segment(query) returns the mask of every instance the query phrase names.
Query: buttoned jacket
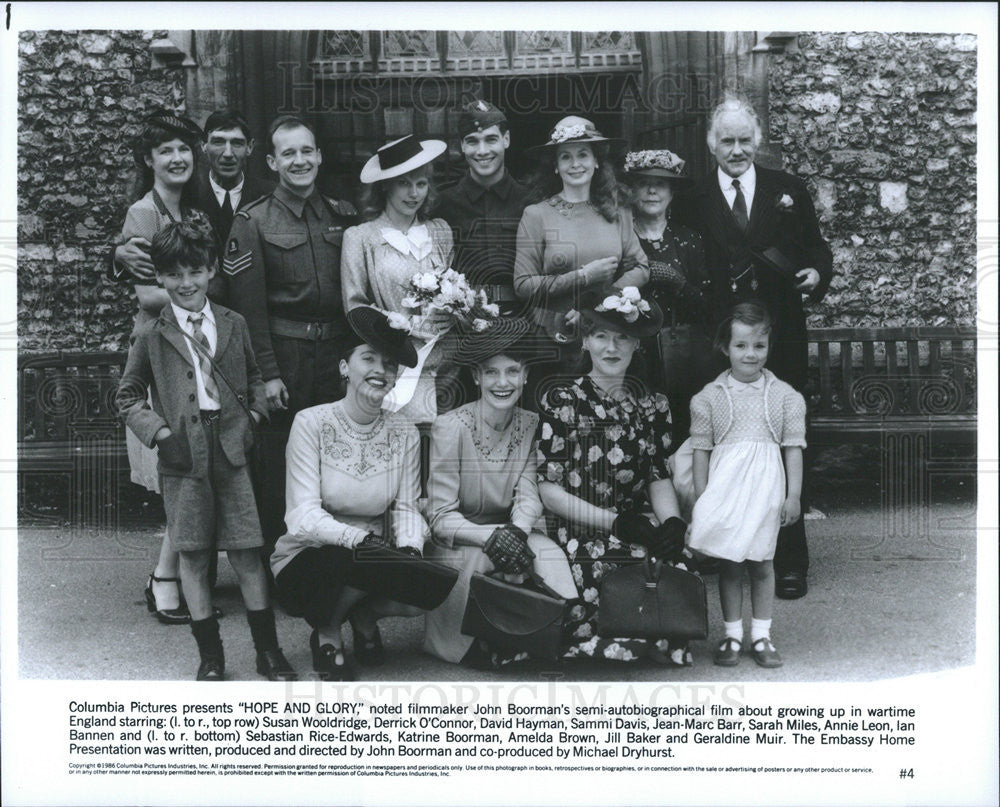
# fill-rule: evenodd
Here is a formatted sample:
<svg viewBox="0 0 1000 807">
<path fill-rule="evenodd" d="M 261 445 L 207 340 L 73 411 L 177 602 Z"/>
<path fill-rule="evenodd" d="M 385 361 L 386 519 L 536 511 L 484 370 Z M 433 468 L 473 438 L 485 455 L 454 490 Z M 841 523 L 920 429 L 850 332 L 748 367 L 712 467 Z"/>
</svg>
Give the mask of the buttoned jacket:
<svg viewBox="0 0 1000 807">
<path fill-rule="evenodd" d="M 208 465 L 208 444 L 200 420 L 194 365 L 185 336 L 169 303 L 161 310 L 160 315 L 140 328 L 132 345 L 117 393 L 117 404 L 126 424 L 146 446 L 152 446 L 157 432 L 165 425 L 188 447 L 192 461 L 191 468 L 179 469 L 160 461 L 158 469 L 161 474 L 197 477 L 203 475 Z M 246 406 L 266 418 L 268 412 L 263 382 L 253 354 L 248 328 L 242 316 L 218 304 L 210 303 L 218 331 L 213 359 L 228 381 L 215 377 L 220 399 L 219 440 L 229 462 L 238 467 L 247 464 L 247 455 L 253 444 L 253 429 Z"/>
</svg>

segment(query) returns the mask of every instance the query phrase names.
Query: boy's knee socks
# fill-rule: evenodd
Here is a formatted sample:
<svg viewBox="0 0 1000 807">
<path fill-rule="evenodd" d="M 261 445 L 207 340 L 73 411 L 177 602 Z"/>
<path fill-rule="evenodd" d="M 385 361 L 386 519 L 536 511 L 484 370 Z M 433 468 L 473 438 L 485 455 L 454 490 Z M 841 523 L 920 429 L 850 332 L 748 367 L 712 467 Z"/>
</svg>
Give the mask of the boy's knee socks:
<svg viewBox="0 0 1000 807">
<path fill-rule="evenodd" d="M 214 615 L 205 619 L 191 621 L 191 629 L 198 646 L 201 659 L 212 658 L 224 660 L 223 646 L 219 632 L 218 620 Z"/>
<path fill-rule="evenodd" d="M 265 650 L 273 650 L 278 648 L 273 608 L 269 607 L 261 610 L 247 610 L 246 615 L 255 648 L 258 653 Z"/>
</svg>

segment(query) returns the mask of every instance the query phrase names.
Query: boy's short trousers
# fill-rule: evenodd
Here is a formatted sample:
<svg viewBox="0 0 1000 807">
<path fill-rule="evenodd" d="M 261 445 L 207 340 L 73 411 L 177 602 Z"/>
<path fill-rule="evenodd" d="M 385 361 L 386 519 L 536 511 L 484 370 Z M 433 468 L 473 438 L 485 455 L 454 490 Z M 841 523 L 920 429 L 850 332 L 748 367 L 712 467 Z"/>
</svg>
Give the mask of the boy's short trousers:
<svg viewBox="0 0 1000 807">
<path fill-rule="evenodd" d="M 203 413 L 200 426 L 204 429 L 208 448 L 208 467 L 200 478 L 161 474 L 160 480 L 171 548 L 176 551 L 251 549 L 264 545 L 248 465 L 234 467 L 227 459 L 218 437 L 218 416 Z"/>
</svg>

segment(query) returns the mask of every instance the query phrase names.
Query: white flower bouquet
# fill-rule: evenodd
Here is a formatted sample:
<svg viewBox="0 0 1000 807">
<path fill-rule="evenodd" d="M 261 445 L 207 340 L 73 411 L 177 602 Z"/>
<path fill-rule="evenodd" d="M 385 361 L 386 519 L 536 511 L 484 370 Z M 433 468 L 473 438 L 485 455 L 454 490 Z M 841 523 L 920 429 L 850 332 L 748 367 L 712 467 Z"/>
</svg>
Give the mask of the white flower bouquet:
<svg viewBox="0 0 1000 807">
<path fill-rule="evenodd" d="M 472 288 L 464 275 L 450 268 L 440 268 L 414 274 L 410 279 L 407 292 L 402 301 L 403 305 L 417 312 L 411 318 L 412 327 L 419 329 L 428 313 L 433 310 L 443 311 L 477 331 L 485 330 L 493 319 L 499 316 L 499 306 L 490 303 L 484 291 Z"/>
</svg>

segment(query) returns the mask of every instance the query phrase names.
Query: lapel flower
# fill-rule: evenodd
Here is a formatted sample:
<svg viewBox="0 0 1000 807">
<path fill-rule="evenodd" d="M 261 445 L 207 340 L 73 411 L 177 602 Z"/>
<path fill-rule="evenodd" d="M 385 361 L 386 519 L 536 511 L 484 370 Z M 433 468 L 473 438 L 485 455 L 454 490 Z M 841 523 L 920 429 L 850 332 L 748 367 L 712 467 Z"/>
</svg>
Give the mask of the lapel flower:
<svg viewBox="0 0 1000 807">
<path fill-rule="evenodd" d="M 777 199 L 776 204 L 777 209 L 789 212 L 793 209 L 794 201 L 790 195 L 786 193 L 784 193 Z"/>
</svg>

